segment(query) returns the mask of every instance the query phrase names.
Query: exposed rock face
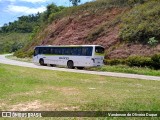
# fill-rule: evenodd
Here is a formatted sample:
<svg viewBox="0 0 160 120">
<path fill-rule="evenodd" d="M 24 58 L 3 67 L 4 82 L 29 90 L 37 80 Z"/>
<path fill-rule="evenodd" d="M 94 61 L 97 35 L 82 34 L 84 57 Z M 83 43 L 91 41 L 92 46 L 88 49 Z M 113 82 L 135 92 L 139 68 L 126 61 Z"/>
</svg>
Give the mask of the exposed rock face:
<svg viewBox="0 0 160 120">
<path fill-rule="evenodd" d="M 128 9 L 115 8 L 111 8 L 113 9 L 105 10 L 99 14 L 98 12 L 97 12 L 93 14 L 89 12 L 81 13 L 80 15 L 80 13 L 74 16 L 66 17 L 62 19 L 54 21 L 53 23 L 46 28 L 43 32 L 39 33 L 38 38 L 37 36 L 38 41 L 32 44 L 32 46 L 41 45 L 75 45 L 88 44 L 92 44 L 101 45 L 105 47 L 107 54 L 107 58 L 125 58 L 131 55 L 138 55 L 149 56 L 155 53 L 160 52 L 160 45 L 155 48 L 154 49 L 146 45 L 138 44 L 134 44 L 122 43 L 118 37 L 119 35 L 119 24 L 109 24 L 116 19 L 118 15 L 122 14 L 123 12 L 127 10 Z M 93 39 L 90 40 L 86 39 L 90 36 L 88 35 L 92 35 Z M 99 33 L 96 31 L 101 30 Z M 100 29 L 98 28 L 106 28 L 104 29 Z"/>
</svg>

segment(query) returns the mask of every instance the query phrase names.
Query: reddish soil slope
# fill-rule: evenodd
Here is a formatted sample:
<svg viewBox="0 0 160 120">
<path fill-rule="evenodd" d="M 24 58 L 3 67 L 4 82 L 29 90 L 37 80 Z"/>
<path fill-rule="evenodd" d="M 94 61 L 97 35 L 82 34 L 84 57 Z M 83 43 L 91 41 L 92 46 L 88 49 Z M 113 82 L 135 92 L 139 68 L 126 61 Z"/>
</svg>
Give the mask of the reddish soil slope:
<svg viewBox="0 0 160 120">
<path fill-rule="evenodd" d="M 107 53 L 107 57 L 112 58 L 125 58 L 131 55 L 140 55 L 149 56 L 156 52 L 160 51 L 160 46 L 157 46 L 157 48 L 151 48 L 145 45 L 137 44 L 131 44 L 121 43 L 118 37 L 119 31 L 119 25 L 117 24 L 113 25 L 109 25 L 109 22 L 110 23 L 116 19 L 116 17 L 126 11 L 126 9 L 114 8 L 112 9 L 106 10 L 102 12 L 98 12 L 94 14 L 87 12 L 83 13 L 79 13 L 79 15 L 74 16 L 66 17 L 60 20 L 55 21 L 44 30 L 43 32 L 39 33 L 38 37 L 36 38 L 38 41 L 33 43 L 32 46 L 41 45 L 71 45 L 92 44 L 96 44 L 101 45 L 105 47 Z M 97 34 L 95 35 L 97 36 L 92 40 L 88 40 L 87 38 L 93 33 Z M 104 26 L 109 26 L 104 29 L 98 33 L 97 33 L 98 29 Z"/>
</svg>

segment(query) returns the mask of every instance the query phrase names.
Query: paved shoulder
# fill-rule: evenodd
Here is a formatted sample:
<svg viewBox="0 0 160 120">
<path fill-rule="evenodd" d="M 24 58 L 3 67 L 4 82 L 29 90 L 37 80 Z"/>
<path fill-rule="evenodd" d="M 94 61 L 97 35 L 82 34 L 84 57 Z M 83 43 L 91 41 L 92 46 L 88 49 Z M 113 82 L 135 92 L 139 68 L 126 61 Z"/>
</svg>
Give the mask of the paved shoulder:
<svg viewBox="0 0 160 120">
<path fill-rule="evenodd" d="M 92 74 L 97 75 L 110 76 L 115 77 L 130 78 L 140 79 L 147 80 L 155 80 L 160 81 L 160 77 L 152 76 L 141 75 L 133 74 L 120 73 L 110 72 L 102 72 L 94 71 L 80 70 L 72 69 L 62 68 L 50 67 L 46 66 L 42 66 L 36 65 L 32 63 L 23 62 L 14 60 L 11 60 L 4 57 L 7 55 L 0 55 L 0 63 L 6 64 L 19 66 L 26 67 L 41 69 L 52 70 L 60 71 L 71 72 L 77 73 Z"/>
</svg>

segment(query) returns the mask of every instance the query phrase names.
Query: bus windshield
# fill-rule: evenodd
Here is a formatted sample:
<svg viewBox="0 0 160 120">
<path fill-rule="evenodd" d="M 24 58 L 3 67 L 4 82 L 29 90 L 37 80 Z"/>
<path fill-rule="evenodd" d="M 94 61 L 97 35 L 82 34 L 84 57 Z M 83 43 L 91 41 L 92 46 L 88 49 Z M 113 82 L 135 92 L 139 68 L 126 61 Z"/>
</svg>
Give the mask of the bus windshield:
<svg viewBox="0 0 160 120">
<path fill-rule="evenodd" d="M 104 48 L 99 46 L 97 47 L 95 47 L 95 52 L 99 54 L 104 54 Z"/>
<path fill-rule="evenodd" d="M 35 48 L 34 52 L 34 56 L 35 56 L 39 54 L 39 48 Z"/>
</svg>

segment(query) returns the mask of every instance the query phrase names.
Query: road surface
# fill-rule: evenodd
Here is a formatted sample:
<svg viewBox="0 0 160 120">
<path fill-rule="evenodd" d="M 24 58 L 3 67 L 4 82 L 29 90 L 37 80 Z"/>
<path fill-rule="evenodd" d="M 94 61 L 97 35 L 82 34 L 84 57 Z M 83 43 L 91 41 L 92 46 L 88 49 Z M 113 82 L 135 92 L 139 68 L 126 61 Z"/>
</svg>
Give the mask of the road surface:
<svg viewBox="0 0 160 120">
<path fill-rule="evenodd" d="M 7 55 L 0 55 L 0 63 L 6 64 L 19 66 L 33 68 L 41 69 L 50 70 L 62 71 L 69 72 L 79 73 L 88 74 L 100 75 L 107 76 L 117 77 L 128 78 L 142 79 L 145 80 L 155 80 L 160 81 L 160 77 L 152 76 L 141 75 L 133 74 L 120 73 L 110 72 L 104 72 L 94 71 L 80 70 L 74 69 L 60 68 L 45 66 L 36 65 L 32 63 L 23 62 L 14 60 L 7 59 L 5 56 Z"/>
</svg>

